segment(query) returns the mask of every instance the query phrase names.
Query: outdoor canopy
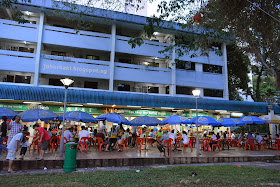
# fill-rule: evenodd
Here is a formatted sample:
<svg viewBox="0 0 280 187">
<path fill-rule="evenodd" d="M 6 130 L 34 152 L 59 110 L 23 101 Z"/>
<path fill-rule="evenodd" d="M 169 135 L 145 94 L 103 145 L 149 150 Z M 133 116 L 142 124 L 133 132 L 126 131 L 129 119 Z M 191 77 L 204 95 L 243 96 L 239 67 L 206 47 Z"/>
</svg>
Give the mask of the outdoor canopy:
<svg viewBox="0 0 280 187">
<path fill-rule="evenodd" d="M 20 116 L 22 121 L 25 122 L 31 122 L 38 121 L 40 119 L 42 121 L 46 121 L 55 120 L 53 119 L 58 118 L 58 115 L 53 112 L 48 110 L 38 109 L 30 109 L 32 110 L 28 110 L 21 113 L 18 115 Z"/>
<path fill-rule="evenodd" d="M 15 116 L 18 115 L 18 112 L 12 110 L 12 109 L 4 107 L 0 107 L 0 119 L 2 116 L 6 116 L 8 118 L 6 119 L 11 119 Z"/>
<path fill-rule="evenodd" d="M 242 122 L 241 123 L 238 119 L 232 118 L 222 118 L 218 120 L 216 120 L 220 123 L 221 123 L 222 126 L 227 127 L 243 126 L 246 124 Z"/>
<path fill-rule="evenodd" d="M 165 124 L 173 124 L 171 125 L 180 124 L 192 124 L 192 122 L 187 118 L 183 116 L 177 115 L 174 115 L 166 117 L 161 121 Z"/>
<path fill-rule="evenodd" d="M 240 117 L 239 121 L 244 123 L 247 124 L 266 124 L 266 121 L 262 119 L 258 118 L 260 117 L 252 116 L 246 116 L 241 118 Z"/>
<path fill-rule="evenodd" d="M 85 112 L 81 111 L 70 111 L 65 113 L 65 120 L 74 121 L 81 121 L 87 123 L 91 122 L 92 123 L 96 121 L 93 116 Z M 58 117 L 59 120 L 63 120 L 63 114 Z"/>
<path fill-rule="evenodd" d="M 133 127 L 134 126 L 143 126 L 141 125 L 152 126 L 163 125 L 162 121 L 154 117 L 146 116 L 140 116 L 142 117 L 138 117 L 134 119 L 131 122 Z"/>
<path fill-rule="evenodd" d="M 103 114 L 102 114 L 95 118 L 96 121 L 100 121 L 107 120 L 109 122 L 121 124 L 120 123 L 127 125 L 131 125 L 131 122 L 130 122 L 123 116 L 119 114 L 115 113 L 105 113 Z"/>
<path fill-rule="evenodd" d="M 198 116 L 198 124 L 201 125 L 207 125 L 216 126 L 220 126 L 222 125 L 213 118 L 208 116 Z M 195 117 L 191 119 L 191 123 L 192 121 L 195 125 L 196 123 L 196 117 Z"/>
</svg>

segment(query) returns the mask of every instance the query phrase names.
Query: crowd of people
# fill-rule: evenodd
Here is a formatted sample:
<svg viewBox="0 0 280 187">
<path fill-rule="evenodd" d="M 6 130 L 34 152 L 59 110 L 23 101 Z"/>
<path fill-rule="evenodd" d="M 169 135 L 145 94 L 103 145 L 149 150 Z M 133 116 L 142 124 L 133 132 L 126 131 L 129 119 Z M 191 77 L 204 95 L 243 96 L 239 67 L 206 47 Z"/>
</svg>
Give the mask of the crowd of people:
<svg viewBox="0 0 280 187">
<path fill-rule="evenodd" d="M 192 133 L 184 131 L 180 132 L 174 129 L 166 129 L 155 127 L 150 128 L 145 127 L 141 128 L 135 126 L 124 128 L 121 122 L 118 126 L 113 126 L 109 129 L 106 129 L 106 124 L 104 120 L 100 129 L 94 129 L 87 127 L 81 125 L 80 130 L 77 125 L 72 126 L 66 129 L 63 133 L 65 139 L 63 143 L 70 142 L 83 143 L 84 138 L 87 144 L 101 140 L 104 142 L 104 151 L 110 151 L 118 149 L 118 145 L 124 142 L 131 147 L 135 147 L 137 143 L 137 138 L 143 138 L 149 142 L 152 147 L 156 145 L 160 152 L 166 153 L 167 141 L 170 141 L 170 145 L 173 150 L 178 146 L 189 145 L 195 143 L 195 137 Z M 16 158 L 16 154 L 20 149 L 20 155 L 19 159 L 23 159 L 29 146 L 28 136 L 30 136 L 27 127 L 22 125 L 20 116 L 15 116 L 13 120 L 9 123 L 7 121 L 7 117 L 3 116 L 2 121 L 0 135 L 0 159 L 2 150 L 9 151 L 5 159 L 9 160 L 9 165 L 8 172 L 13 172 L 12 165 L 13 167 L 13 162 Z M 212 149 L 212 146 L 220 142 L 223 149 L 224 149 L 225 145 L 229 145 L 227 141 L 229 140 L 242 146 L 245 145 L 249 141 L 253 142 L 257 145 L 265 143 L 272 146 L 270 133 L 263 137 L 259 133 L 243 132 L 239 134 L 234 132 L 230 133 L 228 129 L 224 132 L 221 131 L 216 133 L 207 131 L 203 131 L 200 135 L 199 139 L 203 142 L 206 138 L 208 140 L 210 149 Z M 35 159 L 43 160 L 46 151 L 52 137 L 62 135 L 61 129 L 57 128 L 51 128 L 47 129 L 36 123 L 33 127 L 34 133 L 32 143 L 37 142 L 40 148 L 40 155 Z M 7 146 L 3 146 L 2 143 L 5 139 L 7 142 Z M 278 133 L 275 139 L 280 140 Z M 207 146 L 202 143 L 202 147 Z M 119 147 L 118 151 L 122 151 Z"/>
</svg>

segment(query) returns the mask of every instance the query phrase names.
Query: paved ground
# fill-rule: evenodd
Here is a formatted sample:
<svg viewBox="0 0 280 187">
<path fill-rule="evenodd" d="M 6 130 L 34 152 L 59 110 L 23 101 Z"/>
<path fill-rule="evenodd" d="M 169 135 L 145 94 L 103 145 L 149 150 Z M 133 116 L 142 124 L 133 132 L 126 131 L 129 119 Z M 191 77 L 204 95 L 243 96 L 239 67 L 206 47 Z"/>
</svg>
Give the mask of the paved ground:
<svg viewBox="0 0 280 187">
<path fill-rule="evenodd" d="M 124 151 L 125 152 L 118 152 L 117 150 L 108 152 L 103 152 L 105 151 L 100 152 L 96 151 L 95 147 L 91 147 L 88 153 L 83 152 L 82 154 L 80 151 L 77 154 L 77 159 L 106 159 L 129 158 L 162 158 L 164 154 L 160 154 L 157 148 L 149 146 L 147 151 L 143 150 L 142 149 L 141 153 L 135 148 L 128 148 L 128 152 Z M 210 151 L 208 152 L 200 151 L 200 157 L 226 157 L 249 156 L 256 157 L 261 156 L 271 156 L 280 155 L 280 151 L 273 150 L 269 149 L 258 151 L 260 150 L 252 151 L 244 150 L 237 147 L 230 147 L 229 151 L 228 149 L 218 151 L 217 148 L 214 152 Z M 184 153 L 180 147 L 178 150 L 171 153 L 170 157 L 196 157 L 196 148 L 194 148 L 192 153 L 189 146 Z M 59 157 L 59 150 L 52 153 L 50 149 L 45 155 L 45 160 L 63 160 L 64 158 Z M 37 149 L 33 154 L 32 149 L 31 152 L 27 151 L 26 155 L 24 159 L 27 160 L 34 160 L 38 155 Z M 5 160 L 7 153 L 3 153 L 2 160 Z M 17 154 L 18 154 L 17 158 L 19 158 L 19 150 Z"/>
<path fill-rule="evenodd" d="M 240 162 L 220 163 L 215 163 L 195 164 L 191 164 L 171 165 L 162 165 L 144 166 L 140 166 L 134 167 L 136 166 L 130 167 L 112 167 L 92 168 L 77 168 L 77 172 L 76 170 L 75 172 L 83 173 L 85 172 L 106 171 L 115 171 L 130 170 L 134 172 L 141 172 L 141 170 L 149 168 L 163 168 L 175 166 L 204 166 L 225 165 L 232 165 L 241 166 L 257 167 L 269 169 L 273 169 L 280 170 L 280 160 L 276 161 L 270 162 Z M 19 171 L 13 174 L 6 173 L 8 172 L 6 171 L 2 171 L 1 170 L 0 175 L 17 175 L 32 174 L 30 175 L 37 174 L 56 173 L 60 173 L 64 172 L 63 169 L 50 169 L 44 168 L 46 169 L 38 170 Z"/>
</svg>

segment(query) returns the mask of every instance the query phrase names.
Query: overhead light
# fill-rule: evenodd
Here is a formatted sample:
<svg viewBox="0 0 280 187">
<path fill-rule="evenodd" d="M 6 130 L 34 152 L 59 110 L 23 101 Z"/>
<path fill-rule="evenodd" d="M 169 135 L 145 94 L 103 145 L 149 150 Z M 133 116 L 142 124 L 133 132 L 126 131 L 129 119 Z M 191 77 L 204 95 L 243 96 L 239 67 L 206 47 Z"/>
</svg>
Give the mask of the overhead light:
<svg viewBox="0 0 280 187">
<path fill-rule="evenodd" d="M 86 103 L 89 105 L 102 106 L 104 104 L 94 103 Z"/>
<path fill-rule="evenodd" d="M 143 62 L 144 65 L 149 65 L 149 62 Z"/>
<path fill-rule="evenodd" d="M 27 44 L 27 41 L 24 41 L 24 44 Z"/>
<path fill-rule="evenodd" d="M 182 109 L 174 109 L 171 111 L 185 111 Z"/>
<path fill-rule="evenodd" d="M 69 104 L 72 106 L 77 106 L 82 107 L 84 105 L 80 104 Z"/>
<path fill-rule="evenodd" d="M 147 110 L 153 110 L 153 108 L 142 108 L 140 109 Z"/>
<path fill-rule="evenodd" d="M 27 104 L 39 104 L 39 105 L 43 103 L 39 102 L 32 102 L 26 101 L 22 103 Z"/>
<path fill-rule="evenodd" d="M 60 79 L 60 80 L 63 84 L 65 87 L 69 87 L 74 81 L 74 80 L 67 78 L 63 78 L 65 79 Z"/>
<path fill-rule="evenodd" d="M 232 114 L 231 112 L 231 116 L 238 117 L 242 117 L 243 115 L 243 113 L 237 113 L 233 112 Z"/>
<path fill-rule="evenodd" d="M 127 105 L 127 107 L 136 108 L 140 108 L 142 106 L 135 106 Z"/>
<path fill-rule="evenodd" d="M 45 101 L 43 102 L 52 103 L 56 103 L 61 104 L 63 102 L 51 101 Z"/>
<path fill-rule="evenodd" d="M 195 109 L 191 109 L 189 110 L 195 111 L 197 110 Z M 197 109 L 199 111 L 203 111 L 203 109 Z"/>
<path fill-rule="evenodd" d="M 214 111 L 222 113 L 229 112 L 227 110 L 216 110 Z"/>
<path fill-rule="evenodd" d="M 200 95 L 200 90 L 196 89 L 197 90 L 193 90 L 192 92 L 195 97 L 199 97 Z"/>
<path fill-rule="evenodd" d="M 159 58 L 157 57 L 153 58 L 156 60 Z"/>
<path fill-rule="evenodd" d="M 113 103 L 112 107 L 116 107 L 115 103 L 114 105 Z"/>
<path fill-rule="evenodd" d="M 31 15 L 31 12 L 27 11 L 25 12 L 27 16 L 28 14 L 28 16 Z"/>
<path fill-rule="evenodd" d="M 168 109 L 173 110 L 175 108 L 169 107 L 160 107 L 163 109 Z"/>
<path fill-rule="evenodd" d="M 161 33 L 157 32 L 154 32 L 153 35 L 159 35 Z"/>
<path fill-rule="evenodd" d="M 0 99 L 1 101 L 10 100 L 15 100 L 13 99 Z"/>
</svg>

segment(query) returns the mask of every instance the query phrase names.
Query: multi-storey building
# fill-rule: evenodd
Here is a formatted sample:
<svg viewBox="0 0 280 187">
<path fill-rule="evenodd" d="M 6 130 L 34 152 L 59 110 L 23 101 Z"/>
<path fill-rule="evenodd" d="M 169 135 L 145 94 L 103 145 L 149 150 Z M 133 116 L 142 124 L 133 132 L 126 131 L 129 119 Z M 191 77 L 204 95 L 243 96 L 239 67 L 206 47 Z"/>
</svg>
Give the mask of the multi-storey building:
<svg viewBox="0 0 280 187">
<path fill-rule="evenodd" d="M 16 5 L 22 12 L 28 23 L 22 24 L 12 20 L 13 9 L 0 8 L 0 90 L 0 99 L 12 99 L 19 103 L 23 100 L 34 101 L 47 101 L 62 102 L 64 97 L 61 78 L 68 77 L 75 81 L 70 89 L 68 102 L 73 103 L 81 103 L 85 106 L 89 103 L 103 104 L 107 106 L 115 104 L 123 106 L 132 105 L 142 106 L 155 108 L 166 107 L 182 110 L 195 109 L 195 101 L 192 95 L 192 90 L 197 89 L 201 90 L 202 99 L 199 100 L 199 108 L 206 110 L 222 110 L 233 111 L 267 113 L 266 103 L 255 103 L 228 101 L 228 85 L 226 42 L 217 45 L 222 50 L 223 54 L 221 57 L 210 51 L 209 56 L 200 56 L 192 58 L 188 55 L 178 57 L 175 50 L 171 53 L 169 59 L 159 52 L 170 45 L 170 38 L 174 32 L 192 32 L 183 30 L 174 24 L 174 29 L 170 29 L 166 22 L 161 31 L 155 32 L 152 39 L 146 39 L 141 47 L 131 48 L 128 42 L 131 38 L 143 35 L 143 26 L 147 23 L 145 17 L 100 9 L 91 12 L 82 18 L 85 22 L 94 19 L 94 23 L 92 27 L 86 30 L 75 30 L 76 22 L 68 22 L 66 18 L 56 15 L 53 11 L 68 10 L 60 4 L 54 6 L 52 0 L 36 0 L 36 1 L 17 3 Z M 71 17 L 74 12 L 68 12 L 64 15 Z M 174 63 L 177 57 L 181 63 Z"/>
</svg>

